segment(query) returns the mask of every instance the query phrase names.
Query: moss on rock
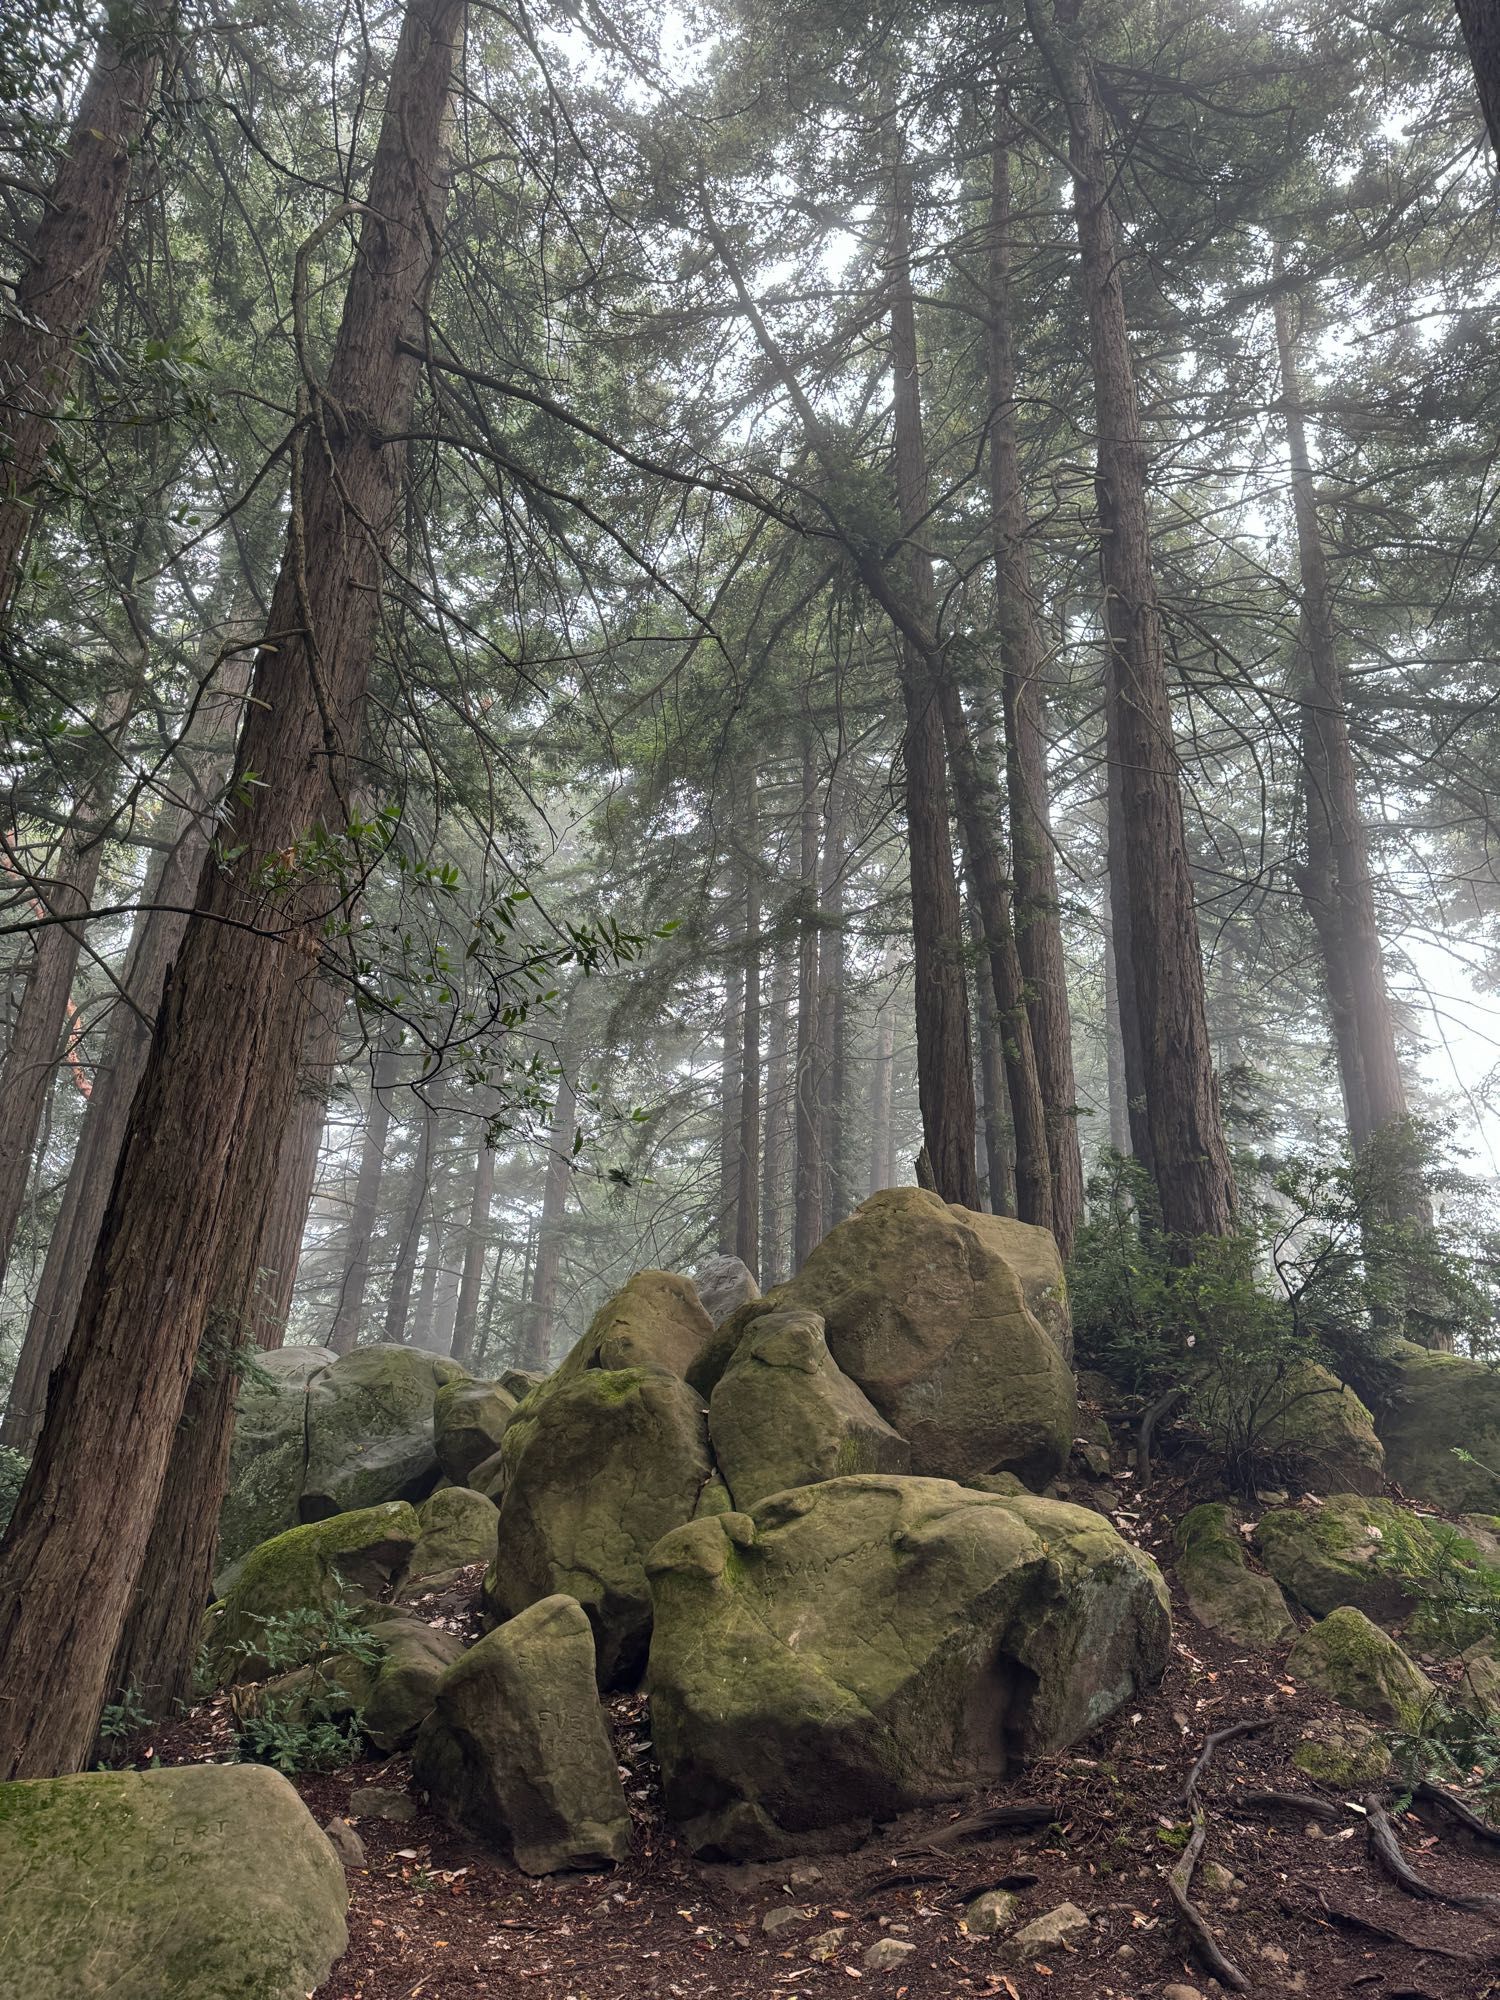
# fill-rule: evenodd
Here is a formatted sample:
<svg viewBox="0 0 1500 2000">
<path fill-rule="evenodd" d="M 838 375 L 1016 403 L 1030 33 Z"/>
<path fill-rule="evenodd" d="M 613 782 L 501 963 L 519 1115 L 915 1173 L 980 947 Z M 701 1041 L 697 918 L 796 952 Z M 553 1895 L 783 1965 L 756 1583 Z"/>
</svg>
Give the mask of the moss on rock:
<svg viewBox="0 0 1500 2000">
<path fill-rule="evenodd" d="M 217 1561 L 226 1586 L 228 1569 L 252 1548 L 296 1523 L 303 1483 L 309 1386 L 337 1359 L 330 1349 L 319 1347 L 294 1347 L 256 1354 L 254 1370 L 240 1386 L 226 1493 L 220 1517 Z"/>
<path fill-rule="evenodd" d="M 1178 1552 L 1178 1572 L 1191 1610 L 1201 1624 L 1240 1645 L 1273 1646 L 1288 1643 L 1297 1630 L 1275 1580 L 1248 1569 L 1242 1541 L 1226 1504 L 1211 1502 L 1193 1508 L 1178 1525 L 1175 1536 Z"/>
<path fill-rule="evenodd" d="M 245 1765 L 86 1774 L 0 1785 L 0 1881 L 4 1885 L 2 1989 L 11 2000 L 306 2000 L 345 1950 L 347 1893 L 342 1865 L 290 1783 L 268 1768 Z"/>
<path fill-rule="evenodd" d="M 753 1509 L 696 1521 L 661 1540 L 649 1563 L 656 1618 L 648 1677 L 667 1806 L 697 1853 L 728 1859 L 768 1858 L 812 1845 L 849 1844 L 877 1820 L 1002 1774 L 1016 1760 L 1064 1747 L 1163 1671 L 1170 1633 L 1165 1589 L 1153 1564 L 1126 1544 L 1101 1517 L 1053 1501 L 983 1495 L 948 1481 L 864 1474 L 782 1492 Z"/>
<path fill-rule="evenodd" d="M 1389 1635 L 1355 1607 L 1342 1605 L 1300 1636 L 1287 1660 L 1287 1673 L 1294 1681 L 1300 1679 L 1373 1722 L 1418 1734 L 1442 1716 L 1441 1699 L 1433 1683 Z"/>
<path fill-rule="evenodd" d="M 1412 1498 L 1454 1513 L 1500 1514 L 1500 1373 L 1482 1363 L 1401 1341 L 1392 1354 L 1376 1422 L 1385 1447 L 1388 1472 Z M 1455 1446 L 1470 1455 L 1460 1459 Z"/>
<path fill-rule="evenodd" d="M 203 1635 L 207 1664 L 214 1686 L 263 1679 L 270 1668 L 260 1648 L 266 1621 L 306 1608 L 328 1610 L 342 1598 L 378 1597 L 405 1565 L 420 1538 L 421 1525 L 415 1510 L 406 1502 L 393 1502 L 291 1529 L 254 1549 L 245 1558 L 230 1592 L 209 1611 Z"/>
<path fill-rule="evenodd" d="M 466 1485 L 473 1470 L 496 1452 L 519 1399 L 497 1382 L 458 1380 L 440 1385 L 433 1402 L 434 1452 L 444 1475 L 458 1486 Z"/>
<path fill-rule="evenodd" d="M 440 1474 L 434 1439 L 434 1403 L 440 1387 L 467 1379 L 466 1371 L 450 1359 L 415 1348 L 384 1344 L 354 1350 L 312 1381 L 308 1394 L 307 1461 L 299 1512 L 305 1522 L 398 1499 L 417 1500 L 430 1494 Z"/>
<path fill-rule="evenodd" d="M 905 1473 L 910 1467 L 910 1449 L 831 1359 L 818 1314 L 788 1309 L 764 1314 L 753 1323 L 710 1397 L 709 1428 L 715 1458 L 736 1508 L 744 1511 L 780 1490 L 859 1472 Z"/>
<path fill-rule="evenodd" d="M 1330 1718 L 1317 1720 L 1304 1730 L 1291 1756 L 1294 1766 L 1316 1780 L 1342 1789 L 1381 1783 L 1392 1767 L 1391 1750 L 1379 1734 L 1364 1724 L 1345 1719 Z"/>
<path fill-rule="evenodd" d="M 402 1576 L 397 1596 L 404 1598 L 438 1588 L 462 1568 L 494 1560 L 499 1515 L 495 1504 L 481 1494 L 460 1486 L 437 1491 L 416 1510 L 422 1533 Z"/>
</svg>

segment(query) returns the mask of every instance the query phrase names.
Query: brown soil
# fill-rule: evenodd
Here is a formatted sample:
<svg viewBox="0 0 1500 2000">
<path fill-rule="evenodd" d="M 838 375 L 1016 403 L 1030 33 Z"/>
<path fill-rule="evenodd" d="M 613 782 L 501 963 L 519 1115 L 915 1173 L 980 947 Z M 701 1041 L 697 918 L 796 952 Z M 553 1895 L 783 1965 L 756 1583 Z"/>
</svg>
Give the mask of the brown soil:
<svg viewBox="0 0 1500 2000">
<path fill-rule="evenodd" d="M 856 1855 L 740 1868 L 696 1864 L 661 1818 L 645 1701 L 626 1697 L 612 1705 L 616 1739 L 636 1828 L 632 1859 L 612 1874 L 533 1881 L 420 1808 L 410 1822 L 358 1819 L 368 1865 L 350 1873 L 349 1949 L 317 2000 L 712 2000 L 832 2000 L 855 1983 L 883 2000 L 1153 2000 L 1175 1985 L 1204 1996 L 1225 1991 L 1194 1957 L 1165 1883 L 1187 1833 L 1183 1785 L 1208 1734 L 1249 1718 L 1268 1726 L 1222 1745 L 1199 1784 L 1209 1830 L 1194 1896 L 1223 1950 L 1261 2000 L 1306 1993 L 1316 2000 L 1475 2000 L 1500 1992 L 1500 1919 L 1414 1898 L 1389 1881 L 1370 1854 L 1358 1800 L 1315 1785 L 1290 1763 L 1300 1730 L 1329 1704 L 1286 1680 L 1283 1655 L 1237 1652 L 1201 1629 L 1179 1602 L 1172 1661 L 1162 1685 L 1084 1744 L 995 1791 L 896 1824 Z M 1426 1807 L 1395 1816 L 1406 1860 L 1443 1894 L 1500 1895 L 1500 1847 L 1487 1847 Z M 968 1899 L 1010 1877 L 1022 1878 L 1023 1922 L 1072 1901 L 1092 1920 L 1081 1945 L 1015 1958 L 1002 1940 L 968 1937 L 958 1923 Z M 351 1790 L 368 1783 L 406 1784 L 405 1760 L 386 1759 L 295 1782 L 320 1823 L 349 1812 Z M 944 1851 L 926 1845 L 963 1813 L 1027 1801 L 1056 1803 L 1057 1823 L 1039 1830 L 973 1836 Z M 155 1744 L 165 1762 L 224 1757 L 233 1742 L 223 1701 L 200 1708 Z M 1166 1488 L 1145 1522 L 1120 1522 L 1171 1571 L 1169 1525 L 1189 1502 Z M 1337 1812 L 1326 1824 L 1300 1811 L 1235 1804 L 1255 1789 L 1321 1795 Z M 887 1934 L 916 1946 L 899 1971 L 866 1969 L 865 1950 Z M 805 1914 L 768 1935 L 761 1918 L 791 1904 Z M 810 1944 L 833 1928 L 843 1935 L 831 1959 L 814 1959 Z M 1203 1881 L 1215 1862 L 1235 1879 L 1216 1889 Z"/>
</svg>

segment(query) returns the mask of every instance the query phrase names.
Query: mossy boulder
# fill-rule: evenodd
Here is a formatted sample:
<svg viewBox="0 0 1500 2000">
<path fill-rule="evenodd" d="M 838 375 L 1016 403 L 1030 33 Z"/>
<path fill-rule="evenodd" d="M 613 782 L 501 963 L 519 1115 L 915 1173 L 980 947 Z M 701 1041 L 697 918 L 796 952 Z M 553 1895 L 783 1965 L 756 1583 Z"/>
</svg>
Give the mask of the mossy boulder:
<svg viewBox="0 0 1500 2000">
<path fill-rule="evenodd" d="M 874 1822 L 1000 1777 L 1017 1761 L 1054 1751 L 1085 1734 L 1162 1673 L 1171 1637 L 1166 1592 L 1153 1563 L 1124 1542 L 1102 1517 L 1054 1501 L 984 1495 L 949 1481 L 862 1474 L 782 1492 L 751 1510 L 698 1520 L 661 1540 L 649 1563 L 656 1619 L 647 1678 L 667 1808 L 695 1851 L 710 1858 L 753 1859 L 860 1840 Z"/>
<path fill-rule="evenodd" d="M 904 1187 L 874 1194 L 814 1250 L 796 1278 L 773 1295 L 776 1305 L 820 1313 L 832 1358 L 911 1448 L 914 1471 L 959 1480 L 976 1473 L 1010 1470 L 1034 1487 L 1057 1475 L 1066 1464 L 1076 1427 L 1076 1400 L 1068 1356 L 1067 1309 L 1055 1244 L 1046 1230 L 945 1204 L 930 1191 Z"/>
<path fill-rule="evenodd" d="M 910 1468 L 910 1448 L 834 1362 L 828 1352 L 821 1317 L 806 1310 L 768 1312 L 754 1322 L 709 1399 L 709 1427 L 714 1456 L 735 1507 L 743 1512 L 774 1492 L 858 1472 L 906 1473 Z"/>
<path fill-rule="evenodd" d="M 1386 1500 L 1360 1495 L 1336 1495 L 1320 1506 L 1280 1509 L 1261 1517 L 1256 1540 L 1269 1570 L 1298 1603 L 1318 1617 L 1342 1605 L 1354 1605 L 1382 1625 L 1405 1625 L 1409 1638 L 1426 1649 L 1453 1654 L 1480 1635 L 1488 1623 L 1478 1605 L 1491 1604 L 1489 1626 L 1500 1620 L 1500 1571 L 1483 1558 L 1475 1544 L 1448 1523 L 1428 1519 Z"/>
<path fill-rule="evenodd" d="M 375 1749 L 387 1755 L 409 1748 L 434 1705 L 437 1688 L 445 1672 L 465 1654 L 464 1642 L 456 1635 L 408 1615 L 391 1613 L 373 1619 L 366 1630 L 377 1651 L 374 1660 L 339 1651 L 258 1685 L 236 1691 L 232 1703 L 237 1718 L 274 1711 L 289 1721 L 300 1720 L 314 1701 L 321 1716 L 334 1721 L 356 1721 Z"/>
<path fill-rule="evenodd" d="M 745 1263 L 738 1256 L 722 1255 L 707 1260 L 693 1272 L 693 1285 L 714 1329 L 719 1328 L 730 1315 L 744 1304 L 761 1296 L 759 1284 Z"/>
<path fill-rule="evenodd" d="M 422 1534 L 415 1508 L 404 1502 L 392 1502 L 288 1530 L 248 1553 L 228 1594 L 212 1607 L 205 1621 L 203 1641 L 214 1686 L 264 1679 L 270 1667 L 261 1648 L 266 1620 L 305 1610 L 330 1610 L 338 1601 L 378 1598 L 405 1567 Z"/>
<path fill-rule="evenodd" d="M 195 1766 L 146 1772 L 99 1772 L 0 1785 L 0 1940 L 4 1941 L 0 1984 L 9 2000 L 305 2000 L 322 1983 L 347 1946 L 345 1871 L 288 1780 L 264 1766 Z"/>
<path fill-rule="evenodd" d="M 494 1560 L 499 1515 L 494 1502 L 465 1487 L 451 1487 L 434 1493 L 416 1509 L 421 1531 L 401 1580 L 397 1595 L 403 1599 L 444 1586 L 459 1569 Z"/>
<path fill-rule="evenodd" d="M 644 1663 L 652 1613 L 644 1559 L 661 1536 L 692 1517 L 711 1473 L 705 1405 L 678 1375 L 658 1366 L 619 1369 L 593 1368 L 554 1378 L 519 1407 L 501 1442 L 503 1469 L 496 1559 L 485 1581 L 485 1605 L 495 1619 L 513 1617 L 534 1602 L 561 1592 L 581 1602 L 593 1626 L 602 1686 L 632 1684 Z"/>
<path fill-rule="evenodd" d="M 1429 1727 L 1442 1710 L 1438 1691 L 1426 1674 L 1408 1657 L 1397 1642 L 1355 1607 L 1342 1606 L 1300 1635 L 1287 1660 L 1287 1675 L 1324 1693 L 1372 1722 L 1414 1733 Z"/>
<path fill-rule="evenodd" d="M 1274 1484 L 1320 1493 L 1379 1494 L 1385 1479 L 1384 1453 L 1370 1412 L 1353 1389 L 1320 1364 L 1298 1360 L 1275 1379 L 1237 1368 L 1231 1374 L 1206 1377 L 1193 1391 L 1193 1411 L 1212 1440 L 1222 1440 L 1227 1417 L 1232 1413 L 1236 1432 L 1250 1424 L 1255 1433 L 1255 1451 L 1263 1485 Z"/>
<path fill-rule="evenodd" d="M 585 1334 L 537 1394 L 542 1395 L 590 1370 L 620 1371 L 643 1367 L 660 1367 L 682 1379 L 713 1336 L 714 1328 L 690 1279 L 678 1274 L 649 1269 L 636 1273 L 596 1314 Z"/>
<path fill-rule="evenodd" d="M 299 1511 L 305 1522 L 394 1500 L 425 1499 L 440 1478 L 434 1435 L 434 1405 L 438 1390 L 446 1384 L 467 1379 L 466 1371 L 452 1360 L 415 1348 L 384 1344 L 354 1350 L 313 1380 L 308 1389 L 307 1460 Z"/>
<path fill-rule="evenodd" d="M 514 1367 L 502 1370 L 498 1379 L 499 1385 L 518 1402 L 522 1400 L 534 1389 L 538 1387 L 548 1378 L 544 1371 Z"/>
<path fill-rule="evenodd" d="M 611 1740 L 597 1692 L 593 1637 L 588 1618 L 576 1600 L 560 1593 L 540 1601 L 479 1642 L 442 1679 L 432 1715 L 423 1726 L 413 1757 L 413 1778 L 444 1814 L 488 1839 L 511 1846 L 518 1867 L 533 1875 L 622 1861 L 629 1851 L 630 1823 Z"/>
<path fill-rule="evenodd" d="M 1392 1753 L 1382 1737 L 1367 1725 L 1347 1718 L 1320 1718 L 1305 1728 L 1292 1755 L 1293 1765 L 1317 1781 L 1341 1788 L 1368 1787 L 1379 1783 L 1390 1773 Z"/>
<path fill-rule="evenodd" d="M 296 1347 L 256 1353 L 254 1370 L 240 1383 L 226 1494 L 221 1512 L 217 1559 L 221 1574 L 255 1546 L 296 1523 L 304 1476 L 308 1387 L 337 1359 L 331 1350 L 323 1347 Z"/>
<path fill-rule="evenodd" d="M 1480 1362 L 1400 1342 L 1383 1370 L 1383 1388 L 1377 1411 L 1377 1427 L 1384 1444 L 1388 1473 L 1412 1499 L 1455 1513 L 1500 1514 L 1500 1373 Z M 1470 1454 L 1467 1459 L 1456 1456 L 1455 1446 Z"/>
<path fill-rule="evenodd" d="M 1210 1501 L 1191 1510 L 1176 1528 L 1179 1576 L 1192 1613 L 1204 1626 L 1240 1645 L 1276 1647 L 1295 1638 L 1296 1628 L 1276 1581 L 1248 1568 L 1243 1543 L 1227 1505 Z"/>
<path fill-rule="evenodd" d="M 498 1383 L 460 1379 L 439 1386 L 433 1402 L 434 1450 L 444 1476 L 459 1486 L 465 1485 L 474 1469 L 495 1454 L 519 1399 Z"/>
</svg>

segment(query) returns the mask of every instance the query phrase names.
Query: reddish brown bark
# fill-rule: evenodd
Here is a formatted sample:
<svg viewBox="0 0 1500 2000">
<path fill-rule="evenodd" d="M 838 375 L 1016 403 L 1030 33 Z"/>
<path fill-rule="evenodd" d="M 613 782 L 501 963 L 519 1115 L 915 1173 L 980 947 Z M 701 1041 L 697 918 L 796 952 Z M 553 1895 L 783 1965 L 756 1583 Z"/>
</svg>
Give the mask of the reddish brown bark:
<svg viewBox="0 0 1500 2000">
<path fill-rule="evenodd" d="M 76 362 L 78 342 L 98 302 L 122 227 L 132 158 L 145 130 L 165 42 L 167 7 L 148 0 L 135 8 L 110 9 L 93 67 L 42 214 L 23 259 L 13 306 L 0 333 L 0 624 L 5 621 L 19 578 L 22 556 L 40 495 L 56 412 L 66 395 Z"/>
<path fill-rule="evenodd" d="M 1120 880 L 1114 934 L 1128 1070 L 1133 1022 L 1138 1034 L 1145 1121 L 1164 1228 L 1179 1245 L 1232 1229 L 1236 1196 L 1212 1064 L 1194 892 L 1185 832 L 1147 506 L 1147 462 L 1127 324 L 1121 259 L 1111 201 L 1113 173 L 1091 67 L 1081 47 L 1070 39 L 1064 54 L 1070 153 L 1082 286 L 1089 326 L 1098 436 L 1096 485 L 1108 655 L 1108 756 L 1119 789 L 1118 846 L 1111 851 L 1111 871 Z M 1071 31 L 1075 0 L 1056 0 L 1056 18 Z"/>
<path fill-rule="evenodd" d="M 1017 431 L 1017 378 L 1012 311 L 1011 207 L 1006 109 L 997 101 L 992 165 L 988 345 L 990 491 L 1005 721 L 1007 788 L 1016 948 L 1025 985 L 1036 1074 L 1043 1103 L 1051 1182 L 1051 1224 L 1064 1257 L 1070 1253 L 1083 1208 L 1083 1173 L 1078 1131 L 1072 1035 L 1051 828 L 1045 737 L 1042 724 L 1042 665 L 1046 651 L 1032 586 Z"/>
<path fill-rule="evenodd" d="M 0 1779 L 77 1769 L 88 1757 L 113 1658 L 149 1539 L 189 1381 L 226 1272 L 243 1270 L 233 1247 L 254 1233 L 273 1190 L 278 1143 L 294 1103 L 301 1043 L 315 988 L 327 893 L 267 866 L 320 824 L 345 818 L 385 566 L 404 491 L 405 448 L 387 440 L 410 429 L 417 375 L 401 344 L 432 275 L 445 199 L 445 127 L 464 0 L 412 0 L 401 30 L 343 315 L 316 423 L 300 433 L 292 528 L 236 766 L 259 780 L 243 788 L 234 830 L 240 851 L 229 866 L 208 865 L 164 1001 L 68 1355 L 56 1377 L 43 1432 L 0 1556 Z M 203 1510 L 217 1513 L 219 1488 L 200 1494 Z"/>
<path fill-rule="evenodd" d="M 389 1282 L 383 1336 L 388 1343 L 406 1342 L 412 1303 L 412 1291 L 424 1229 L 431 1202 L 431 1166 L 436 1114 L 427 1101 L 418 1099 L 416 1106 L 417 1132 L 406 1205 Z"/>
</svg>

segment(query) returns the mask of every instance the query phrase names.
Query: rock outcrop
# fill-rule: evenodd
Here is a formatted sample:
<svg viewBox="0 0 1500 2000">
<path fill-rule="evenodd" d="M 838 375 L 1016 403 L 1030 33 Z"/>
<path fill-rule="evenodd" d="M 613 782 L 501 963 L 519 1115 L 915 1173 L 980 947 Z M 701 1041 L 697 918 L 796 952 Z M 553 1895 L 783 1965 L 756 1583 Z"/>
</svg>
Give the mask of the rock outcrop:
<svg viewBox="0 0 1500 2000">
<path fill-rule="evenodd" d="M 738 1308 L 762 1296 L 759 1285 L 746 1264 L 738 1256 L 722 1255 L 704 1261 L 693 1274 L 694 1287 L 713 1328 L 718 1329 Z"/>
<path fill-rule="evenodd" d="M 437 1391 L 445 1384 L 466 1379 L 466 1371 L 450 1359 L 415 1348 L 385 1344 L 356 1349 L 314 1378 L 309 1387 L 307 1414 L 307 1459 L 298 1511 L 305 1522 L 394 1500 L 419 1500 L 429 1495 L 440 1475 L 434 1439 L 434 1408 Z"/>
<path fill-rule="evenodd" d="M 1153 1563 L 1122 1540 L 1102 1517 L 1054 1501 L 984 1495 L 943 1480 L 858 1475 L 781 1493 L 752 1510 L 700 1519 L 663 1539 L 650 1558 L 655 1620 L 648 1679 L 667 1808 L 697 1853 L 723 1859 L 769 1858 L 818 1844 L 849 1844 L 874 1821 L 999 1776 L 1014 1762 L 1061 1748 L 1094 1727 L 1164 1669 L 1170 1633 L 1166 1591 Z"/>
<path fill-rule="evenodd" d="M 828 1352 L 821 1317 L 804 1309 L 767 1312 L 753 1322 L 709 1399 L 709 1429 L 715 1460 L 735 1507 L 744 1512 L 774 1492 L 859 1472 L 904 1473 L 910 1470 L 911 1451 L 853 1382 L 839 1370 Z"/>
<path fill-rule="evenodd" d="M 440 1489 L 416 1509 L 421 1535 L 409 1558 L 397 1595 L 404 1600 L 437 1589 L 451 1581 L 458 1570 L 477 1563 L 491 1563 L 495 1557 L 498 1515 L 494 1502 L 463 1486 Z"/>
<path fill-rule="evenodd" d="M 271 1668 L 262 1650 L 266 1621 L 304 1610 L 328 1610 L 341 1600 L 380 1596 L 406 1565 L 422 1534 L 417 1512 L 406 1502 L 392 1502 L 291 1529 L 254 1549 L 244 1559 L 231 1589 L 208 1613 L 203 1638 L 207 1664 L 215 1686 L 263 1679 Z"/>
<path fill-rule="evenodd" d="M 433 1713 L 422 1727 L 413 1757 L 413 1779 L 448 1817 L 486 1838 L 510 1847 L 521 1870 L 536 1875 L 621 1861 L 629 1851 L 630 1823 L 606 1721 L 597 1694 L 593 1638 L 588 1618 L 575 1599 L 556 1594 L 534 1604 L 474 1646 L 441 1680 Z"/>
<path fill-rule="evenodd" d="M 594 1629 L 601 1686 L 632 1684 L 644 1663 L 651 1622 L 651 1599 L 644 1566 L 648 1552 L 665 1533 L 692 1518 L 711 1471 L 705 1405 L 678 1375 L 660 1366 L 566 1368 L 520 1405 L 503 1438 L 497 1554 L 484 1586 L 490 1615 L 504 1619 L 559 1591 L 581 1602 Z"/>
<path fill-rule="evenodd" d="M 1048 1233 L 1014 1221 L 948 1206 L 929 1191 L 905 1187 L 875 1194 L 822 1241 L 794 1280 L 774 1294 L 774 1303 L 820 1313 L 833 1360 L 910 1446 L 914 1472 L 959 1480 L 976 1473 L 1011 1471 L 1036 1488 L 1066 1465 L 1076 1426 L 1076 1397 L 1068 1359 L 1066 1302 L 1055 1244 Z"/>
<path fill-rule="evenodd" d="M 297 1523 L 305 1466 L 308 1392 L 310 1384 L 337 1360 L 331 1349 L 320 1347 L 295 1347 L 255 1353 L 255 1367 L 240 1387 L 226 1494 L 221 1513 L 217 1560 L 227 1588 L 227 1572 L 248 1550 Z"/>
<path fill-rule="evenodd" d="M 347 1945 L 345 1870 L 288 1780 L 264 1766 L 195 1766 L 143 1772 L 100 1772 L 0 1785 L 0 1932 L 4 1948 L 0 1984 L 9 2000 L 230 2000 L 303 2000 L 321 1985 Z"/>
<path fill-rule="evenodd" d="M 442 1384 L 437 1390 L 433 1406 L 434 1452 L 443 1475 L 457 1485 L 465 1485 L 474 1469 L 498 1450 L 503 1434 L 519 1399 L 499 1383 L 460 1379 Z"/>
<path fill-rule="evenodd" d="M 1301 1635 L 1288 1657 L 1286 1673 L 1294 1682 L 1301 1680 L 1375 1723 L 1416 1733 L 1430 1726 L 1441 1711 L 1440 1695 L 1432 1682 L 1391 1637 L 1358 1610 L 1347 1605 L 1332 1612 Z"/>
<path fill-rule="evenodd" d="M 1297 1631 L 1278 1584 L 1270 1577 L 1251 1570 L 1246 1561 L 1242 1541 L 1226 1504 L 1209 1502 L 1193 1508 L 1176 1528 L 1179 1576 L 1191 1610 L 1203 1625 L 1238 1644 L 1269 1647 L 1291 1642 Z"/>
<path fill-rule="evenodd" d="M 1453 1513 L 1500 1514 L 1500 1373 L 1480 1362 L 1402 1342 L 1396 1346 L 1378 1408 L 1377 1426 L 1384 1444 L 1388 1473 L 1410 1497 Z M 1459 1458 L 1455 1446 L 1468 1455 Z"/>
</svg>

